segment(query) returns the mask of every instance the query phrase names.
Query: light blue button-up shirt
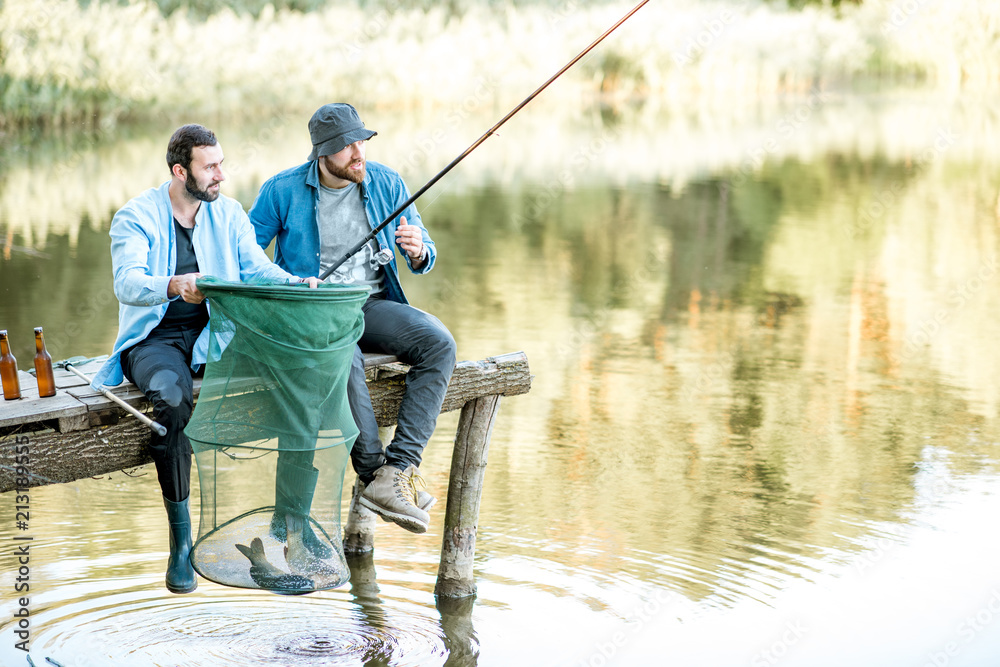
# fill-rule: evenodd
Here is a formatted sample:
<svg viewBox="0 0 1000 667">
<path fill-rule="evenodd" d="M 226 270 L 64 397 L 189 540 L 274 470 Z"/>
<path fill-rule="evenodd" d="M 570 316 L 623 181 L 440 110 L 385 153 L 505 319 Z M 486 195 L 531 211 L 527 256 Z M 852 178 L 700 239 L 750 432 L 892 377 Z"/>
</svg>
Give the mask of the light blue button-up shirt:
<svg viewBox="0 0 1000 667">
<path fill-rule="evenodd" d="M 320 238 L 316 212 L 319 194 L 318 161 L 314 160 L 279 173 L 263 184 L 249 214 L 259 244 L 265 248 L 277 237 L 274 259 L 280 267 L 302 278 L 319 275 L 320 265 Z M 373 229 L 410 197 L 402 177 L 391 168 L 374 161 L 367 161 L 365 178 L 362 184 L 362 194 L 369 225 Z M 431 270 L 436 262 L 436 248 L 423 224 L 415 206 L 411 205 L 376 236 L 380 249 L 396 249 L 395 234 L 400 217 L 406 217 L 407 223 L 419 227 L 428 254 L 424 264 L 413 273 L 423 274 Z M 399 282 L 395 251 L 392 261 L 385 266 L 387 299 L 401 303 L 408 303 Z M 400 249 L 411 271 L 411 259 Z M 352 244 L 363 239 L 351 239 Z"/>
<path fill-rule="evenodd" d="M 168 181 L 159 187 L 150 189 L 131 200 L 114 215 L 110 231 L 115 294 L 119 302 L 119 332 L 111 355 L 94 376 L 91 387 L 118 386 L 124 380 L 120 358 L 120 353 L 146 338 L 164 317 L 170 301 L 181 297 L 168 297 L 167 288 L 176 266 L 176 243 Z M 220 195 L 214 202 L 202 202 L 196 214 L 192 239 L 201 274 L 228 281 L 299 282 L 297 278 L 272 263 L 257 243 L 254 230 L 241 204 L 232 198 Z M 197 339 L 192 355 L 192 368 L 196 369 L 206 362 L 210 330 L 206 327 Z"/>
</svg>

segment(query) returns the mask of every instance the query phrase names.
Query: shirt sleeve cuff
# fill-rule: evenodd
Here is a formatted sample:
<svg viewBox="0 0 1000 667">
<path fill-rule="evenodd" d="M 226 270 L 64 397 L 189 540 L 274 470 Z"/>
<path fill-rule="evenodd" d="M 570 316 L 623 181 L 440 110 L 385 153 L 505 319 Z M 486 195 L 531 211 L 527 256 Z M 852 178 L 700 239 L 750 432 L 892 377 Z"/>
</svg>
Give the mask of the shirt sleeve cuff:
<svg viewBox="0 0 1000 667">
<path fill-rule="evenodd" d="M 153 291 L 158 294 L 162 295 L 164 301 L 172 301 L 180 296 L 170 297 L 168 293 L 170 280 L 173 276 L 157 276 L 152 278 L 153 282 Z"/>
</svg>

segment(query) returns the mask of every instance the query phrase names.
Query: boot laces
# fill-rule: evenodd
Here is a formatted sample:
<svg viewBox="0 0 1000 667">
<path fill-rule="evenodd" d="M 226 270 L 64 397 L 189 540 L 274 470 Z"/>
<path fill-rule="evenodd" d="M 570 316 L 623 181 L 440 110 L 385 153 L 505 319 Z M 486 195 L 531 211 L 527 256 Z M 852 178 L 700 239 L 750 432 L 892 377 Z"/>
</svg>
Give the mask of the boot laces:
<svg viewBox="0 0 1000 667">
<path fill-rule="evenodd" d="M 417 484 L 419 483 L 420 487 L 426 488 L 426 484 L 415 468 L 412 473 L 408 474 L 402 471 L 397 474 L 396 479 L 396 486 L 398 490 L 398 495 L 414 505 L 416 505 L 418 500 L 418 491 Z"/>
</svg>

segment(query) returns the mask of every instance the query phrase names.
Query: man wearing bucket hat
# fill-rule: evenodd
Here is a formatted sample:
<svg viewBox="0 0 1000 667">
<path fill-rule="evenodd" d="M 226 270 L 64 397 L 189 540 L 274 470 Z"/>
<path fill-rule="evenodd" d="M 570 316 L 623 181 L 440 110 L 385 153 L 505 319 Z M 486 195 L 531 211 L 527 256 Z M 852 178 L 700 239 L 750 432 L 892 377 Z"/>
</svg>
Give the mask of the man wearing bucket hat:
<svg viewBox="0 0 1000 667">
<path fill-rule="evenodd" d="M 349 403 L 360 434 L 350 454 L 358 479 L 352 500 L 415 533 L 426 532 L 434 498 L 416 487 L 422 452 L 432 434 L 455 363 L 456 347 L 452 335 L 436 317 L 409 306 L 399 282 L 396 258 L 397 251 L 412 273 L 423 274 L 433 269 L 437 251 L 412 204 L 367 245 L 330 275 L 329 282 L 370 286 L 372 291 L 364 307 L 365 329 L 355 353 L 348 384 Z M 303 277 L 320 275 L 410 197 L 400 174 L 384 165 L 365 160 L 366 142 L 377 134 L 365 126 L 354 107 L 343 102 L 323 105 L 308 122 L 313 149 L 305 163 L 277 174 L 264 183 L 249 213 L 259 245 L 266 247 L 276 238 L 274 261 L 289 272 Z M 362 351 L 391 353 L 410 365 L 393 441 L 383 450 L 364 374 Z M 288 470 L 288 479 L 310 474 L 298 461 L 299 470 Z"/>
</svg>

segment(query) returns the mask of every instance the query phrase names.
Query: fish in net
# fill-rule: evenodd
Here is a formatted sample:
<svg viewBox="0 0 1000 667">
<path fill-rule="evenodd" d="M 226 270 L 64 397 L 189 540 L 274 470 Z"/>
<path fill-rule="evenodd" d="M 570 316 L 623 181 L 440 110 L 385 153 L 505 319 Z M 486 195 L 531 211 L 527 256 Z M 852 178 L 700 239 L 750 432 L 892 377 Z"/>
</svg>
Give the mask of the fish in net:
<svg viewBox="0 0 1000 667">
<path fill-rule="evenodd" d="M 223 585 L 298 594 L 338 587 L 350 579 L 341 541 L 340 509 L 344 475 L 358 431 L 348 405 L 346 386 L 355 346 L 363 331 L 362 307 L 370 288 L 322 284 L 316 290 L 303 286 L 233 283 L 202 276 L 197 283 L 211 309 L 209 355 L 196 406 L 185 431 L 192 444 L 200 485 L 201 512 L 198 538 L 192 549 L 191 562 L 200 576 Z"/>
</svg>

